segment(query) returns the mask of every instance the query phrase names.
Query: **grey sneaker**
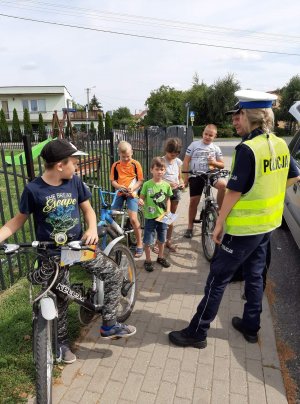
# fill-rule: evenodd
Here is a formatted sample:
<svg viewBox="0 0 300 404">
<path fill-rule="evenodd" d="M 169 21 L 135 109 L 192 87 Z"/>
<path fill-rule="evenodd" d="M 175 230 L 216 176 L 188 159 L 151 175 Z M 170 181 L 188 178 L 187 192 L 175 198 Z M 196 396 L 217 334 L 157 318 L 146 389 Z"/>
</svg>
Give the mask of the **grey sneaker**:
<svg viewBox="0 0 300 404">
<path fill-rule="evenodd" d="M 68 364 L 74 363 L 75 362 L 77 358 L 75 354 L 71 351 L 68 345 L 62 344 L 63 345 L 59 345 L 59 354 L 57 360 L 57 362 L 62 362 Z"/>
<path fill-rule="evenodd" d="M 103 339 L 112 339 L 127 338 L 135 334 L 137 329 L 133 326 L 120 323 L 117 322 L 116 324 L 107 330 L 105 330 L 102 326 L 100 329 L 100 334 Z"/>
</svg>

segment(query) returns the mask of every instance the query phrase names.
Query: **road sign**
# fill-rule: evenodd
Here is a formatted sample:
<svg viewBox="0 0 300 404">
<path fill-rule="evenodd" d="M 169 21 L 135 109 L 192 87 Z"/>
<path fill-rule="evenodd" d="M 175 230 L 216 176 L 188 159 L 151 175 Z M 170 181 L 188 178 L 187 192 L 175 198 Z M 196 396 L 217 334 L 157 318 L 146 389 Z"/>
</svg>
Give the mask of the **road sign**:
<svg viewBox="0 0 300 404">
<path fill-rule="evenodd" d="M 76 108 L 62 108 L 62 111 L 75 112 L 77 111 Z"/>
<path fill-rule="evenodd" d="M 194 118 L 195 116 L 195 112 L 194 111 L 190 111 L 190 118 Z"/>
</svg>

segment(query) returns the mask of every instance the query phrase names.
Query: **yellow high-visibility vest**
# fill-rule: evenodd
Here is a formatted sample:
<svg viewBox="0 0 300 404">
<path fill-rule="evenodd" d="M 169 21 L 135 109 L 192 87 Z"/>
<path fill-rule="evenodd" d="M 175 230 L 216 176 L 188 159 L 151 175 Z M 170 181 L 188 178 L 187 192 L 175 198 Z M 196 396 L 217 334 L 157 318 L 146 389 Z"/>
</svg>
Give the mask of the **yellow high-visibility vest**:
<svg viewBox="0 0 300 404">
<path fill-rule="evenodd" d="M 226 233 L 239 236 L 246 235 L 255 235 L 269 232 L 281 225 L 287 178 L 290 161 L 290 155 L 289 150 L 285 142 L 273 134 L 269 134 L 269 141 L 266 134 L 261 134 L 250 140 L 243 142 L 253 151 L 255 158 L 255 179 L 252 187 L 247 193 L 242 195 L 238 202 L 233 207 L 226 220 Z M 270 151 L 269 142 L 270 141 L 274 150 L 273 157 Z"/>
</svg>

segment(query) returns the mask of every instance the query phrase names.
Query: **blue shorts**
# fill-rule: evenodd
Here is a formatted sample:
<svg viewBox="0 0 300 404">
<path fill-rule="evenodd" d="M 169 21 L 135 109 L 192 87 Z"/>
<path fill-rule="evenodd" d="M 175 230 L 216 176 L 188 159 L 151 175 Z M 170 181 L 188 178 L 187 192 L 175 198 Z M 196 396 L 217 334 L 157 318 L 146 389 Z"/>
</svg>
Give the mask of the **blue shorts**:
<svg viewBox="0 0 300 404">
<path fill-rule="evenodd" d="M 143 243 L 146 245 L 151 245 L 154 243 L 155 231 L 157 235 L 157 240 L 161 243 L 167 242 L 166 241 L 167 232 L 168 224 L 159 222 L 154 219 L 145 219 L 144 235 L 143 239 Z"/>
<path fill-rule="evenodd" d="M 122 209 L 124 204 L 124 202 L 126 202 L 128 210 L 135 212 L 139 211 L 138 210 L 138 200 L 137 198 L 129 197 L 124 196 L 120 195 L 121 196 L 117 196 L 114 205 L 113 203 L 112 209 Z"/>
</svg>

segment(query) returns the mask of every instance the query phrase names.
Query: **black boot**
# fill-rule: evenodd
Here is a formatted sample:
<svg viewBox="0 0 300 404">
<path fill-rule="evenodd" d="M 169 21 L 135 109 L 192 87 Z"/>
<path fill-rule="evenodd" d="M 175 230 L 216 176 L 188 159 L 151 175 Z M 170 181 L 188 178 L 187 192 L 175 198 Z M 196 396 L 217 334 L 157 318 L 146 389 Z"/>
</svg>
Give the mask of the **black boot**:
<svg viewBox="0 0 300 404">
<path fill-rule="evenodd" d="M 202 340 L 199 340 L 199 338 L 192 337 L 188 335 L 185 329 L 178 331 L 173 331 L 169 333 L 169 340 L 174 344 L 178 346 L 185 347 L 191 346 L 196 348 L 201 349 L 205 348 L 207 346 L 207 342 L 206 338 Z"/>
</svg>

